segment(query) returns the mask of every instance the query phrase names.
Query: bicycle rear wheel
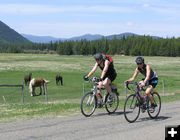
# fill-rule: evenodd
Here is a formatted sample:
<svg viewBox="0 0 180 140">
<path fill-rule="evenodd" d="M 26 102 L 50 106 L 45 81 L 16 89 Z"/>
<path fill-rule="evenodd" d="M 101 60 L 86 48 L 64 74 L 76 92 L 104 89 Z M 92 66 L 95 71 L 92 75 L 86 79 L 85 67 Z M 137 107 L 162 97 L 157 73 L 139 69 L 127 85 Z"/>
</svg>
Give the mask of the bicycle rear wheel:
<svg viewBox="0 0 180 140">
<path fill-rule="evenodd" d="M 124 109 L 124 115 L 126 120 L 131 123 L 136 121 L 139 116 L 140 112 L 140 110 L 139 101 L 137 99 L 135 94 L 131 94 L 133 95 L 129 95 L 126 100 L 125 102 Z"/>
<path fill-rule="evenodd" d="M 81 112 L 84 116 L 88 117 L 92 115 L 94 112 L 96 108 L 96 103 L 97 101 L 96 96 L 94 96 L 92 91 L 88 92 L 82 97 L 80 107 L 81 105 Z"/>
<path fill-rule="evenodd" d="M 112 99 L 113 100 L 109 102 L 108 99 L 110 95 L 108 94 L 106 95 L 105 100 L 105 107 L 107 112 L 111 114 L 112 113 L 114 113 L 117 109 L 119 105 L 119 98 L 117 94 L 116 93 L 112 93 L 114 94 Z"/>
<path fill-rule="evenodd" d="M 154 118 L 158 117 L 159 114 L 161 109 L 161 100 L 160 95 L 156 92 L 154 92 L 151 94 L 153 98 L 154 106 L 153 111 L 151 108 L 151 103 L 148 99 L 148 110 L 147 111 L 149 116 L 154 119 Z"/>
</svg>

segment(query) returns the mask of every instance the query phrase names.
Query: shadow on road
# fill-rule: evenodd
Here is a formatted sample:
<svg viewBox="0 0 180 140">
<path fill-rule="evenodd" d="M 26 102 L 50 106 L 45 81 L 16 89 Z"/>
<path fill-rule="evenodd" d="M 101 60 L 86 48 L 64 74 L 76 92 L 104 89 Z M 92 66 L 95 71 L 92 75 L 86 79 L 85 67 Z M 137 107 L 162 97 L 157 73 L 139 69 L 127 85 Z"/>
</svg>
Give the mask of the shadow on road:
<svg viewBox="0 0 180 140">
<path fill-rule="evenodd" d="M 137 121 L 137 122 L 148 121 L 148 120 L 159 121 L 165 120 L 170 118 L 172 117 L 160 116 L 158 117 L 154 119 L 153 119 L 149 117 L 141 118 L 138 120 Z"/>
<path fill-rule="evenodd" d="M 100 112 L 102 113 L 98 112 L 99 113 L 92 115 L 96 117 L 98 116 L 102 116 L 107 115 L 112 116 L 123 115 L 125 113 L 123 111 L 119 111 L 114 113 L 110 113 L 104 112 L 105 113 Z"/>
</svg>

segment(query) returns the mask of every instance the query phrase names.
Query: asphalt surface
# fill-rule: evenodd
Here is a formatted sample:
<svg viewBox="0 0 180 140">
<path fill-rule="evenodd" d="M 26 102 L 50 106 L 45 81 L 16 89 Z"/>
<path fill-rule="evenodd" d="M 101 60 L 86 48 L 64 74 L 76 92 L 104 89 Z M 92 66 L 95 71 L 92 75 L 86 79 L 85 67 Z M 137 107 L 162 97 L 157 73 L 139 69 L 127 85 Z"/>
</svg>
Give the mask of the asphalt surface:
<svg viewBox="0 0 180 140">
<path fill-rule="evenodd" d="M 111 140 L 165 140 L 165 126 L 170 125 L 180 125 L 180 101 L 176 101 L 178 102 L 174 102 L 166 104 L 162 104 L 162 108 L 158 118 L 156 119 L 150 119 L 147 113 L 141 113 L 138 120 L 133 123 L 129 123 L 124 119 L 123 109 L 118 110 L 114 115 L 108 115 L 105 110 L 106 109 L 101 109 L 97 110 L 91 117 L 87 118 L 80 114 L 74 116 L 66 117 L 61 117 L 41 119 L 36 119 L 20 121 L 7 123 L 0 123 L 0 140 Z"/>
</svg>

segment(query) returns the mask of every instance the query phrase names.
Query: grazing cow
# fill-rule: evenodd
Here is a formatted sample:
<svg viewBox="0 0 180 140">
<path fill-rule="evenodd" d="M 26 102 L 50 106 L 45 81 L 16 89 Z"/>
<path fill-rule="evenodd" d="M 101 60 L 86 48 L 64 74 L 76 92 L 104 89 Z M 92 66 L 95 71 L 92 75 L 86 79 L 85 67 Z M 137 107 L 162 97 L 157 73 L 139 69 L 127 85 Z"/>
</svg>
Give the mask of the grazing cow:
<svg viewBox="0 0 180 140">
<path fill-rule="evenodd" d="M 56 85 L 59 85 L 60 81 L 62 86 L 63 84 L 63 79 L 61 75 L 59 74 L 57 74 L 55 78 L 56 82 Z"/>
<path fill-rule="evenodd" d="M 30 74 L 24 76 L 24 81 L 25 85 L 29 85 L 27 84 L 30 82 L 32 78 L 32 73 L 28 73 Z"/>
<path fill-rule="evenodd" d="M 50 82 L 42 78 L 34 78 L 30 81 L 29 85 L 29 89 L 31 94 L 31 96 L 36 96 L 35 89 L 36 87 L 40 87 L 40 91 L 39 95 L 43 94 L 42 93 L 42 89 L 43 87 L 44 96 L 45 94 L 45 90 L 47 90 L 47 83 L 48 83 Z"/>
</svg>

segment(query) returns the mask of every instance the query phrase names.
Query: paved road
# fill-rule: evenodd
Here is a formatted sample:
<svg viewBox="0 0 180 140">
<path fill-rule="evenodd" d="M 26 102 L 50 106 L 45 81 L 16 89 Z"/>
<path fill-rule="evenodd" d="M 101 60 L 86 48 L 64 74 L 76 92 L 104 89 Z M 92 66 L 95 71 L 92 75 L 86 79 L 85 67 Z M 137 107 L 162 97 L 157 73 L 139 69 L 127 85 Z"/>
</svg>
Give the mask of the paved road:
<svg viewBox="0 0 180 140">
<path fill-rule="evenodd" d="M 96 111 L 92 117 L 88 118 L 85 117 L 80 114 L 75 116 L 67 117 L 60 117 L 44 119 L 37 119 L 7 123 L 5 124 L 0 124 L 0 140 L 111 140 L 165 140 L 165 125 L 176 125 L 180 124 L 180 101 L 176 102 L 166 104 L 162 104 L 162 109 L 158 119 L 153 120 L 149 118 L 148 113 L 141 113 L 139 119 L 134 123 L 128 123 L 125 119 L 123 114 L 122 109 L 117 111 L 117 113 L 112 115 L 108 115 L 103 109 Z"/>
</svg>

